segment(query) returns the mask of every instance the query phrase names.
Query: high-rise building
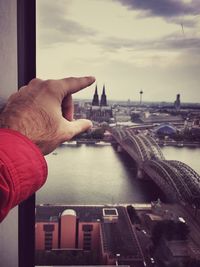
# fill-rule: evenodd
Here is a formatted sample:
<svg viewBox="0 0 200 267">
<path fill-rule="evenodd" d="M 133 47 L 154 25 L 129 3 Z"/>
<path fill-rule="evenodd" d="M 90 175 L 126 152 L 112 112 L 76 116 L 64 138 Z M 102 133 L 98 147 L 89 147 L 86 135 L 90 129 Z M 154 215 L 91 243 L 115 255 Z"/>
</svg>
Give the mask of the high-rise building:
<svg viewBox="0 0 200 267">
<path fill-rule="evenodd" d="M 179 111 L 181 106 L 180 98 L 180 94 L 177 94 L 176 99 L 174 103 L 174 108 L 177 110 L 175 111 Z"/>
<path fill-rule="evenodd" d="M 99 106 L 99 102 L 98 91 L 97 86 L 96 84 L 95 91 L 92 102 L 92 106 Z"/>
</svg>

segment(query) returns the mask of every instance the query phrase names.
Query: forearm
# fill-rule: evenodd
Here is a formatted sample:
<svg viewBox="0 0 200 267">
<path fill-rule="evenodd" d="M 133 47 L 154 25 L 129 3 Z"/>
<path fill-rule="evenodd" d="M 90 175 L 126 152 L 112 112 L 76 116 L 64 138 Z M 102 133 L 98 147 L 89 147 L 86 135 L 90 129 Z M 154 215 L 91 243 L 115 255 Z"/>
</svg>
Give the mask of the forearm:
<svg viewBox="0 0 200 267">
<path fill-rule="evenodd" d="M 46 162 L 43 156 L 37 147 L 27 138 L 21 134 L 15 131 L 8 129 L 0 129 L 0 220 L 1 222 L 10 209 L 18 204 L 27 198 L 31 195 L 43 185 L 46 180 L 47 174 L 47 167 Z"/>
</svg>

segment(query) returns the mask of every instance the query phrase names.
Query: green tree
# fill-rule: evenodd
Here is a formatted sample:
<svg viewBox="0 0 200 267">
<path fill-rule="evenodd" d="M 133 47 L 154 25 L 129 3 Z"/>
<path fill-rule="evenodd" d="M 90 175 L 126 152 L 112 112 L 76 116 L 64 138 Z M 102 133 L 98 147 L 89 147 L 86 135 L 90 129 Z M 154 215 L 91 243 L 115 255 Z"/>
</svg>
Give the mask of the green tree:
<svg viewBox="0 0 200 267">
<path fill-rule="evenodd" d="M 105 130 L 101 128 L 99 128 L 95 129 L 95 130 L 91 132 L 91 137 L 94 139 L 103 139 Z"/>
<path fill-rule="evenodd" d="M 163 220 L 165 221 L 161 221 L 157 222 L 152 231 L 152 239 L 154 246 L 157 246 L 162 237 L 170 241 L 171 240 L 187 240 L 190 231 L 188 225 L 185 223 L 179 221 L 167 220 Z"/>
<path fill-rule="evenodd" d="M 200 260 L 192 259 L 191 258 L 185 263 L 184 267 L 200 267 Z"/>
</svg>

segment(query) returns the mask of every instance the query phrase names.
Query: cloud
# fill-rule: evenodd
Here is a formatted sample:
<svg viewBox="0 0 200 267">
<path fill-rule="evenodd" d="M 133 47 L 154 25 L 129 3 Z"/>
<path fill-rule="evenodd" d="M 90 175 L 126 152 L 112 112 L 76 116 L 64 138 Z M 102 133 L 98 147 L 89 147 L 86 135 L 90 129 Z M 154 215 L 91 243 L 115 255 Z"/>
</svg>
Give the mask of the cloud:
<svg viewBox="0 0 200 267">
<path fill-rule="evenodd" d="M 198 21 L 193 18 L 176 17 L 169 17 L 171 18 L 166 18 L 166 21 L 170 23 L 178 24 L 179 25 L 183 25 L 184 27 L 185 29 L 185 27 L 190 28 L 196 28 L 194 27 L 198 26 Z"/>
<path fill-rule="evenodd" d="M 112 37 L 103 39 L 99 39 L 99 33 L 91 27 L 87 27 L 68 17 L 68 12 L 73 1 L 67 0 L 69 1 L 57 0 L 56 2 L 47 0 L 42 0 L 37 2 L 38 8 L 37 13 L 38 27 L 40 28 L 38 38 L 40 47 L 41 46 L 49 47 L 59 43 L 65 43 L 69 42 L 84 43 L 90 42 L 92 44 L 100 46 L 110 50 L 114 50 L 122 48 L 137 49 L 150 49 L 179 48 L 183 49 L 190 48 L 192 45 L 196 47 L 199 45 L 195 42 L 200 40 L 196 38 L 184 40 L 181 38 L 167 38 L 149 41 L 142 41 Z M 137 9 L 142 10 L 152 16 L 164 16 L 166 20 L 180 25 L 180 32 L 181 30 L 181 25 L 192 28 L 197 24 L 197 20 L 186 17 L 179 17 L 179 15 L 186 14 L 195 14 L 200 8 L 200 0 L 193 0 L 189 5 L 180 0 L 161 0 L 163 1 L 155 0 L 113 0 L 127 6 L 131 9 Z"/>
<path fill-rule="evenodd" d="M 162 50 L 166 51 L 171 50 L 175 51 L 180 50 L 196 51 L 200 51 L 200 37 L 186 38 L 183 37 L 185 36 L 177 36 L 177 34 L 172 34 L 159 39 L 143 40 L 137 40 L 121 38 L 112 37 L 103 39 L 98 41 L 98 44 L 108 51 L 112 52 L 120 49 L 137 50 L 142 50 L 140 51 L 147 50 Z"/>
<path fill-rule="evenodd" d="M 187 15 L 195 15 L 199 14 L 200 10 L 200 4 L 199 0 L 193 0 L 189 3 L 179 0 L 116 0 L 119 2 L 123 5 L 129 7 L 127 8 L 131 9 L 135 10 L 136 9 L 144 11 L 145 14 L 150 16 L 171 17 Z"/>
<path fill-rule="evenodd" d="M 91 28 L 83 26 L 77 22 L 67 18 L 67 9 L 70 2 L 62 1 L 57 1 L 56 3 L 51 1 L 44 0 L 42 1 L 38 1 L 38 27 L 40 28 L 39 33 L 39 41 L 40 45 L 50 46 L 57 43 L 72 42 L 77 42 L 85 40 L 95 35 L 97 33 Z"/>
<path fill-rule="evenodd" d="M 163 39 L 160 43 L 161 44 L 160 46 L 161 48 L 177 50 L 186 50 L 195 51 L 200 50 L 200 37 L 186 38 L 178 38 L 175 36 L 171 35 Z"/>
</svg>

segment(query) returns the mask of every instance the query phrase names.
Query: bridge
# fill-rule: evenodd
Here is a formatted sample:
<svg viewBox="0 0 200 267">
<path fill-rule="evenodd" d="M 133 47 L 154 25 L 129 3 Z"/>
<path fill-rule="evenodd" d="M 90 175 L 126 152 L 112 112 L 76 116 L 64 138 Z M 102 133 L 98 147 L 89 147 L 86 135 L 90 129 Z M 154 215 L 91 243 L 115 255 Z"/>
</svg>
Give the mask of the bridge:
<svg viewBox="0 0 200 267">
<path fill-rule="evenodd" d="M 143 173 L 145 173 L 156 183 L 166 196 L 170 202 L 181 202 L 198 205 L 200 204 L 200 176 L 190 167 L 184 163 L 176 160 L 166 160 L 160 148 L 153 137 L 147 132 L 139 133 L 133 129 L 129 128 L 116 127 L 108 129 L 113 137 L 121 148 L 126 151 L 137 164 L 138 168 L 138 177 L 143 179 Z"/>
</svg>

